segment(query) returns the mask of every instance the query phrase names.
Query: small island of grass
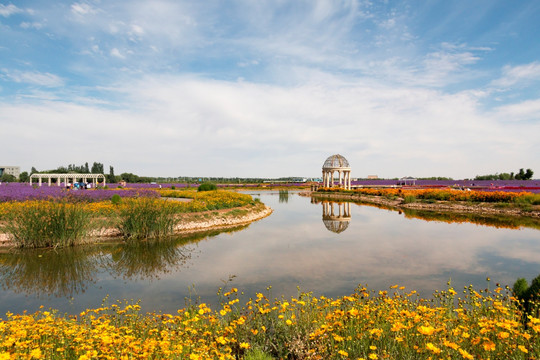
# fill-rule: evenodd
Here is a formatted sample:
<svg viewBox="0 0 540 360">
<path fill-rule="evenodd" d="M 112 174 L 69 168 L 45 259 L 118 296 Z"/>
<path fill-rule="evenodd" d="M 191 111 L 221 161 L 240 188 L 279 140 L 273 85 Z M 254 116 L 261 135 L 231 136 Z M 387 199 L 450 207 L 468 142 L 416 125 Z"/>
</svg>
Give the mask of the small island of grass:
<svg viewBox="0 0 540 360">
<path fill-rule="evenodd" d="M 338 188 L 321 188 L 316 191 L 303 193 L 307 195 L 322 199 L 342 200 L 363 202 L 395 208 L 462 213 L 491 214 L 501 214 L 514 216 L 540 218 L 540 195 L 528 192 L 480 191 L 468 191 L 464 189 L 458 189 L 446 188 L 442 189 L 384 188 L 359 188 L 351 190 L 346 190 Z"/>
<path fill-rule="evenodd" d="M 249 195 L 231 191 L 217 190 L 208 191 L 163 189 L 159 190 L 120 188 L 114 189 L 98 189 L 79 191 L 62 191 L 53 196 L 35 199 L 30 197 L 0 203 L 0 244 L 4 246 L 34 248 L 71 246 L 87 242 L 99 242 L 111 237 L 122 238 L 128 241 L 167 236 L 182 232 L 187 232 L 242 225 L 266 216 L 271 213 L 271 209 Z M 174 201 L 182 198 L 185 201 Z"/>
</svg>

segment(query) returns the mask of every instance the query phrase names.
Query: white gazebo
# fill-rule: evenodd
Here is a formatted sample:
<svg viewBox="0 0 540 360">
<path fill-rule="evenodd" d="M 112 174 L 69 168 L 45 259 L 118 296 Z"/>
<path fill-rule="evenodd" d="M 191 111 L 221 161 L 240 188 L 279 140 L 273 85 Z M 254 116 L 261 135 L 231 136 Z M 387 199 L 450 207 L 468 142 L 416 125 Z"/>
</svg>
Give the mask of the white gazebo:
<svg viewBox="0 0 540 360">
<path fill-rule="evenodd" d="M 399 179 L 400 183 L 403 185 L 415 185 L 417 180 L 416 178 L 412 177 L 408 176 L 410 177 L 403 177 Z"/>
<path fill-rule="evenodd" d="M 351 170 L 348 162 L 346 158 L 341 155 L 338 154 L 328 157 L 324 163 L 322 168 L 323 184 L 324 187 L 334 187 L 334 174 L 337 173 L 338 175 L 338 186 L 347 190 L 351 190 L 351 179 L 350 174 Z"/>
<path fill-rule="evenodd" d="M 56 179 L 56 185 L 60 187 L 62 183 L 66 184 L 69 183 L 73 184 L 81 178 L 84 183 L 88 183 L 90 179 L 95 187 L 101 180 L 101 184 L 105 187 L 105 176 L 102 174 L 80 174 L 76 173 L 60 174 L 42 174 L 39 173 L 30 175 L 30 186 L 33 180 L 37 180 L 39 186 L 42 186 L 43 181 L 47 181 L 47 182 L 50 187 L 52 183 L 52 179 Z"/>
</svg>

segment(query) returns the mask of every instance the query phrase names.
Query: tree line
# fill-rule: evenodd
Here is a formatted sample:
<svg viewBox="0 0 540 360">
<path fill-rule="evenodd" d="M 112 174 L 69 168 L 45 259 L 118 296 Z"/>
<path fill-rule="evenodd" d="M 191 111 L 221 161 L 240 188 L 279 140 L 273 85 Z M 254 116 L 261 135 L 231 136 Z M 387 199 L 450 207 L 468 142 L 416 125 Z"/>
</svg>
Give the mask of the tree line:
<svg viewBox="0 0 540 360">
<path fill-rule="evenodd" d="M 109 166 L 109 172 L 105 174 L 105 167 L 103 163 L 95 162 L 90 166 L 88 162 L 87 162 L 82 165 L 70 164 L 66 166 L 60 166 L 55 169 L 49 170 L 44 170 L 40 171 L 34 167 L 32 167 L 30 173 L 25 171 L 20 173 L 19 179 L 17 179 L 11 175 L 4 174 L 0 180 L 4 182 L 13 182 L 17 181 L 22 182 L 28 182 L 31 175 L 39 173 L 50 174 L 78 173 L 79 174 L 104 174 L 108 183 L 116 183 L 123 180 L 129 183 L 149 183 L 153 181 L 153 178 L 147 177 L 143 177 L 130 173 L 123 173 L 119 175 L 115 175 L 114 168 L 113 166 Z"/>
<path fill-rule="evenodd" d="M 532 179 L 534 172 L 530 169 L 524 170 L 522 167 L 517 174 L 512 173 L 514 172 L 497 174 L 484 175 L 476 176 L 474 180 L 528 180 Z"/>
</svg>

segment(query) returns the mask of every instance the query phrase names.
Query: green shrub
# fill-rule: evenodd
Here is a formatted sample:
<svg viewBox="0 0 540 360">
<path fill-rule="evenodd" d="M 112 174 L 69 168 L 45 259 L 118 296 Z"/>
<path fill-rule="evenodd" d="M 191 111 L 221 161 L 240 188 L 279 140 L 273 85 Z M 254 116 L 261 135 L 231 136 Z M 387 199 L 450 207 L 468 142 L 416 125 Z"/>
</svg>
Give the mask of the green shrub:
<svg viewBox="0 0 540 360">
<path fill-rule="evenodd" d="M 206 191 L 210 191 L 217 190 L 217 186 L 216 185 L 212 183 L 207 182 L 200 185 L 199 184 L 198 190 L 199 192 Z"/>
<path fill-rule="evenodd" d="M 245 354 L 244 359 L 247 360 L 272 360 L 273 358 L 269 355 L 258 349 L 251 349 Z"/>
<path fill-rule="evenodd" d="M 173 184 L 171 187 L 172 190 L 175 190 L 176 188 Z"/>
<path fill-rule="evenodd" d="M 518 204 L 519 205 L 540 205 L 540 194 L 534 194 L 530 193 L 532 194 L 527 194 L 519 196 L 513 199 L 514 203 Z"/>
<path fill-rule="evenodd" d="M 119 205 L 120 204 L 122 199 L 118 194 L 114 194 L 111 198 L 111 202 L 115 205 Z"/>
<path fill-rule="evenodd" d="M 84 204 L 58 202 L 40 201 L 23 205 L 14 209 L 8 217 L 4 228 L 7 233 L 11 235 L 18 246 L 23 247 L 41 248 L 42 247 L 58 247 L 71 246 L 86 235 L 90 229 L 92 216 L 91 212 L 85 209 Z"/>
<path fill-rule="evenodd" d="M 404 202 L 405 204 L 412 203 L 416 202 L 417 199 L 416 198 L 414 195 L 405 195 L 404 200 Z"/>
</svg>

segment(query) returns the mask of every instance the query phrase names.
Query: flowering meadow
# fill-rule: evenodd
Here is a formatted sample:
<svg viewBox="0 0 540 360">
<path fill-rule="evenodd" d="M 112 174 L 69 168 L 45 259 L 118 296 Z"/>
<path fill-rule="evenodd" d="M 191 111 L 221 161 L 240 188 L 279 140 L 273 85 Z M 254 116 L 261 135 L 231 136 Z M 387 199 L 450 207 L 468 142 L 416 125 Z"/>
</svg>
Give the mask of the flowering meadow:
<svg viewBox="0 0 540 360">
<path fill-rule="evenodd" d="M 179 219 L 178 214 L 240 207 L 257 203 L 248 195 L 223 190 L 199 193 L 194 190 L 169 190 L 160 194 L 159 190 L 145 189 L 96 189 L 75 191 L 48 187 L 43 191 L 39 188 L 12 186 L 22 191 L 4 192 L 4 196 L 10 201 L 0 201 L 0 230 L 11 235 L 19 247 L 44 247 L 71 246 L 83 240 L 91 231 L 106 227 L 118 229 L 127 238 L 141 239 L 149 237 L 170 235 Z M 161 199 L 160 196 L 175 198 L 191 198 L 190 202 L 185 202 Z M 8 184 L 4 189 L 13 184 Z"/>
<path fill-rule="evenodd" d="M 450 189 L 413 189 L 391 188 L 363 188 L 351 190 L 344 190 L 336 188 L 322 188 L 318 191 L 325 192 L 340 192 L 354 194 L 377 196 L 381 196 L 389 198 L 394 198 L 399 197 L 413 201 L 418 199 L 425 200 L 455 201 L 470 202 L 507 203 L 540 205 L 540 194 L 534 194 L 526 191 L 520 192 L 492 191 L 469 191 Z"/>
<path fill-rule="evenodd" d="M 335 299 L 303 293 L 296 297 L 271 300 L 269 294 L 258 293 L 241 306 L 237 288 L 224 293 L 220 289 L 221 306 L 214 310 L 205 304 L 193 304 L 172 314 L 154 313 L 142 314 L 138 302 L 119 302 L 84 311 L 76 316 L 62 315 L 54 310 L 41 310 L 32 314 L 7 314 L 0 322 L 0 359 L 290 359 L 538 359 L 540 355 L 540 319 L 536 316 L 524 314 L 508 289 L 499 288 L 476 291 L 471 285 L 459 292 L 450 286 L 447 290 L 436 292 L 430 300 L 420 299 L 416 293 L 394 285 L 387 291 L 374 292 L 361 285 L 350 295 Z"/>
</svg>

